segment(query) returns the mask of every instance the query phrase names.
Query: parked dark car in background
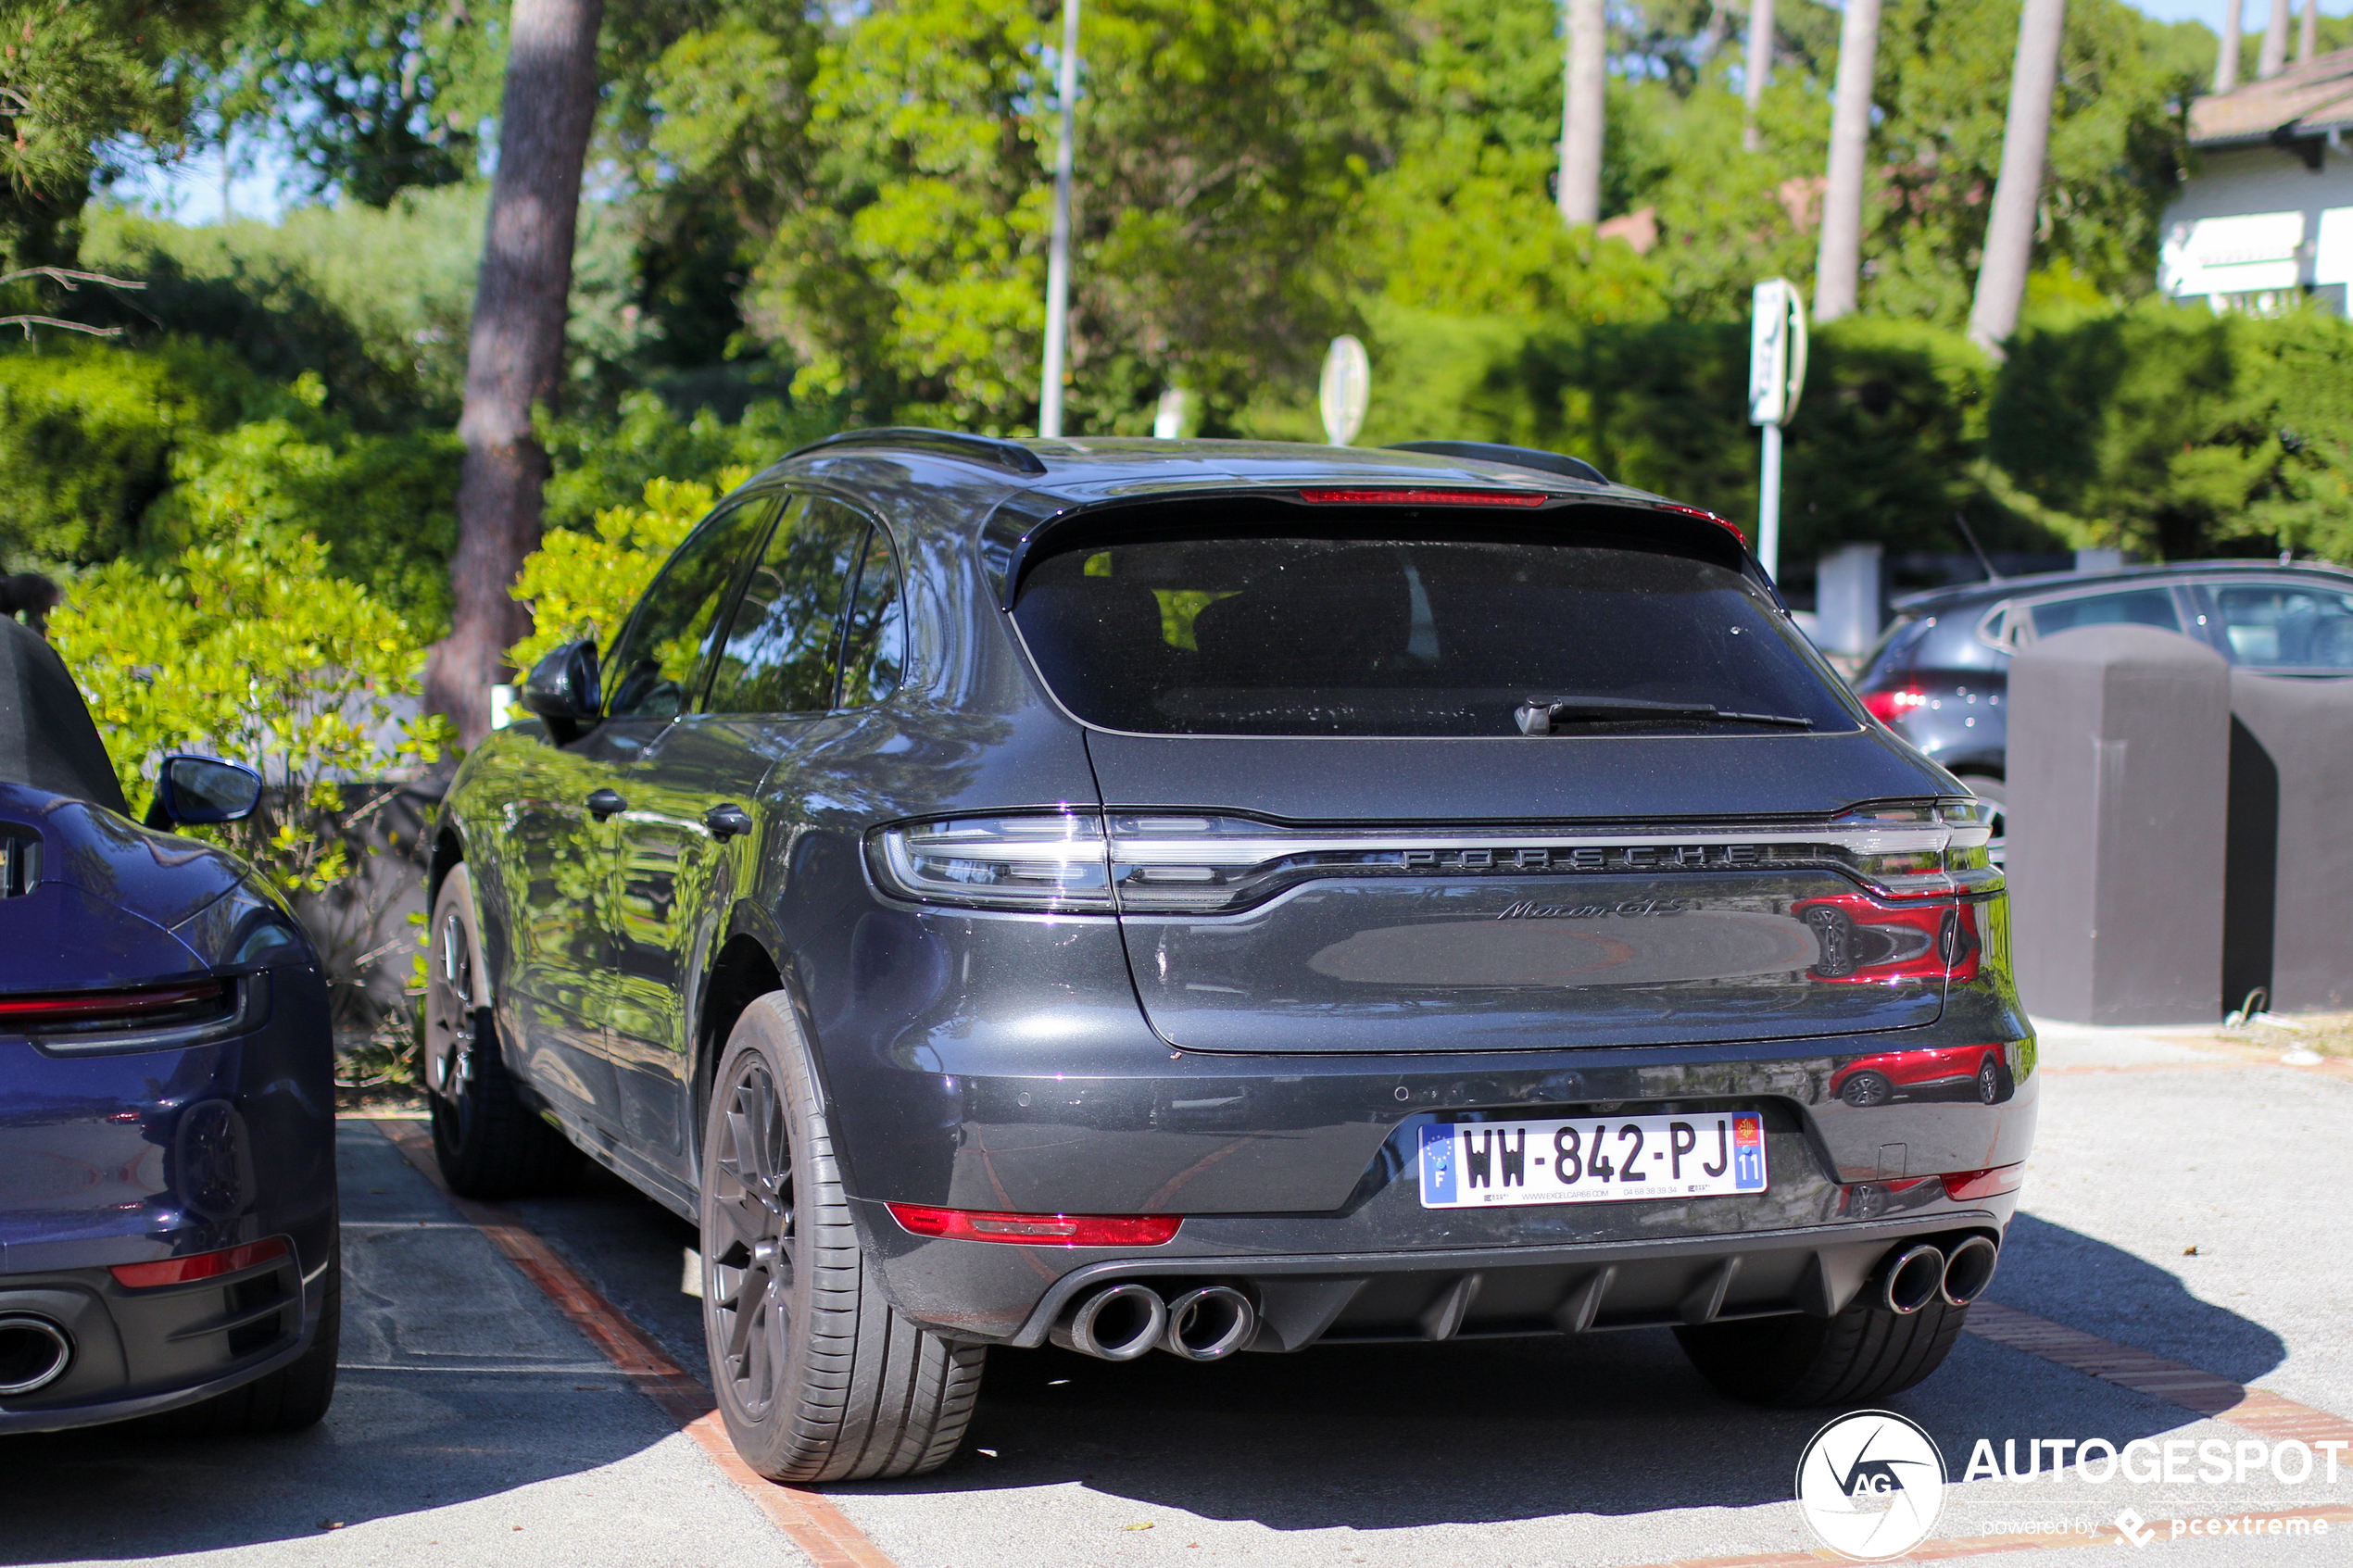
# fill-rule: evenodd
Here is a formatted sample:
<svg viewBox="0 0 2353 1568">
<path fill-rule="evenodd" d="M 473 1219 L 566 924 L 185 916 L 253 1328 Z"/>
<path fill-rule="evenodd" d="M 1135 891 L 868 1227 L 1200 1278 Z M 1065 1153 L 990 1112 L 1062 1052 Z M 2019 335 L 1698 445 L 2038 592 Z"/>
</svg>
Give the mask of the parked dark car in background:
<svg viewBox="0 0 2353 1568">
<path fill-rule="evenodd" d="M 2009 981 L 2005 898 L 1978 801 L 1875 721 L 1800 633 L 1731 525 L 1549 455 L 1485 447 L 1367 451 L 1227 442 L 1003 440 L 888 430 L 840 436 L 796 453 L 731 495 L 681 545 L 609 648 L 562 647 L 531 672 L 520 721 L 472 752 L 451 788 L 434 846 L 427 1070 L 441 1166 L 459 1191 L 499 1195 L 559 1175 L 575 1145 L 700 1228 L 705 1323 L 719 1404 L 736 1449 L 763 1474 L 804 1481 L 919 1474 L 956 1450 L 989 1348 L 1057 1345 L 1107 1360 L 1671 1327 L 1700 1373 L 1730 1396 L 1774 1405 L 1872 1400 L 1930 1374 L 1991 1276 L 2035 1122 L 2034 1045 Z M 1841 1069 L 1963 1048 L 2001 1060 L 1993 1100 L 1841 1099 Z"/>
<path fill-rule="evenodd" d="M 2132 622 L 2179 632 L 2206 642 L 2233 665 L 2287 677 L 2353 677 L 2353 572 L 2334 566 L 2249 561 L 2210 561 L 2005 579 L 1909 595 L 1894 602 L 1895 617 L 1854 683 L 1871 713 L 1996 807 L 2004 800 L 2007 676 L 2011 654 L 2036 638 L 2082 626 Z"/>
<path fill-rule="evenodd" d="M 0 1435 L 150 1416 L 167 1430 L 208 1436 L 294 1430 L 320 1420 L 333 1393 L 340 1306 L 332 1042 L 323 974 L 306 935 L 277 894 L 234 856 L 132 822 L 95 727 L 58 656 L 30 628 L 0 617 Z M 163 825 L 240 820 L 256 807 L 261 782 L 248 770 L 206 758 L 167 758 L 148 820 Z"/>
</svg>

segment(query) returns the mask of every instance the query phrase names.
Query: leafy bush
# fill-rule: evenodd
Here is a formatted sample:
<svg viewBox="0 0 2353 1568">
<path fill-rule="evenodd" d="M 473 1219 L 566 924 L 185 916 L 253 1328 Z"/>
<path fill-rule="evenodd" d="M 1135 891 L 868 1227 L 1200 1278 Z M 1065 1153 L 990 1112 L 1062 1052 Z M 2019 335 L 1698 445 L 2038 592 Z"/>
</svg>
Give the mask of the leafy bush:
<svg viewBox="0 0 2353 1568">
<path fill-rule="evenodd" d="M 215 755 L 256 768 L 268 784 L 262 808 L 245 822 L 199 831 L 247 859 L 289 895 L 318 894 L 336 886 L 351 872 L 345 786 L 400 776 L 438 760 L 449 741 L 445 720 L 420 716 L 408 702 L 424 650 L 408 624 L 358 584 L 332 575 L 325 548 L 313 539 L 257 533 L 234 543 L 200 546 L 181 553 L 159 573 L 126 561 L 81 575 L 50 621 L 50 634 L 84 691 L 128 797 L 145 799 L 159 757 L 178 750 Z"/>
<path fill-rule="evenodd" d="M 644 483 L 641 507 L 619 506 L 598 510 L 591 529 L 549 531 L 540 549 L 527 556 L 510 595 L 533 609 L 534 632 L 507 651 L 510 661 L 524 671 L 554 647 L 585 638 L 607 645 L 667 557 L 724 494 L 749 479 L 751 470 L 739 466 L 720 470 L 716 484 L 656 477 Z"/>
</svg>

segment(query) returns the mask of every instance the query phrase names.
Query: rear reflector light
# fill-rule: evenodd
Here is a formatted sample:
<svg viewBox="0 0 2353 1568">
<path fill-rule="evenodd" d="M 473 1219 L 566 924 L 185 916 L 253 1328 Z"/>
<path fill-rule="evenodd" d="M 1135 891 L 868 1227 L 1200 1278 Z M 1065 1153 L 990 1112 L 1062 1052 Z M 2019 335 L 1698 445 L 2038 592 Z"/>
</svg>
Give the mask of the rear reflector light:
<svg viewBox="0 0 2353 1568">
<path fill-rule="evenodd" d="M 208 981 L 128 990 L 0 996 L 0 1032 L 26 1034 L 126 1028 L 189 1022 L 226 1009 L 229 986 L 222 981 Z"/>
<path fill-rule="evenodd" d="M 186 1284 L 235 1273 L 289 1255 L 290 1247 L 284 1238 L 274 1236 L 224 1249 L 153 1262 L 113 1266 L 110 1272 L 118 1283 L 132 1289 Z"/>
<path fill-rule="evenodd" d="M 1313 504 L 1366 504 L 1460 506 L 1538 507 L 1554 498 L 1543 494 L 1499 491 L 1415 489 L 1304 489 L 1300 492 L 1301 500 Z"/>
<path fill-rule="evenodd" d="M 1947 1198 L 1958 1201 L 1977 1199 L 2019 1190 L 2022 1184 L 2022 1163 L 2002 1167 L 1945 1174 L 1941 1177 Z"/>
<path fill-rule="evenodd" d="M 1926 706 L 1929 699 L 1926 693 L 1917 689 L 1906 688 L 1866 693 L 1862 697 L 1868 710 L 1883 723 L 1892 723 L 1911 712 Z"/>
<path fill-rule="evenodd" d="M 1711 522 L 1730 533 L 1745 546 L 1748 535 L 1739 526 L 1722 516 L 1702 508 L 1671 503 L 1661 503 L 1656 509 L 1696 518 Z"/>
<path fill-rule="evenodd" d="M 1182 1223 L 1180 1216 L 1031 1214 L 963 1210 L 896 1203 L 886 1205 L 902 1228 L 922 1236 L 1046 1246 L 1080 1247 L 1157 1247 L 1173 1239 Z"/>
</svg>

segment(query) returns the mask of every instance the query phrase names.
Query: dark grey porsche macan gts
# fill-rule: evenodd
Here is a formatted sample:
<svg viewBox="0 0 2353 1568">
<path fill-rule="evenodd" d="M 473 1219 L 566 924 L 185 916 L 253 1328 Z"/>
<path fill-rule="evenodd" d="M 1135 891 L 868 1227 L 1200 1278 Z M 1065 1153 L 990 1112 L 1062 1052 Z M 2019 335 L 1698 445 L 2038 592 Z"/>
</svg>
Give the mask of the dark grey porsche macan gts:
<svg viewBox="0 0 2353 1568">
<path fill-rule="evenodd" d="M 1869 715 L 1806 642 L 1731 526 L 1545 453 L 1440 445 L 1377 451 L 1218 442 L 1001 440 L 891 430 L 840 436 L 794 454 L 727 498 L 677 551 L 610 646 L 559 649 L 532 672 L 520 721 L 469 758 L 437 831 L 429 1066 L 442 1166 L 460 1191 L 494 1196 L 553 1180 L 580 1148 L 700 1227 L 712 1378 L 736 1446 L 777 1479 L 912 1474 L 956 1450 L 989 1347 L 1054 1343 L 1111 1360 L 1665 1326 L 1727 1395 L 1774 1405 L 1870 1400 L 1933 1371 L 1992 1273 L 2035 1121 L 2034 1043 L 2009 981 L 2005 899 L 1978 802 Z"/>
</svg>

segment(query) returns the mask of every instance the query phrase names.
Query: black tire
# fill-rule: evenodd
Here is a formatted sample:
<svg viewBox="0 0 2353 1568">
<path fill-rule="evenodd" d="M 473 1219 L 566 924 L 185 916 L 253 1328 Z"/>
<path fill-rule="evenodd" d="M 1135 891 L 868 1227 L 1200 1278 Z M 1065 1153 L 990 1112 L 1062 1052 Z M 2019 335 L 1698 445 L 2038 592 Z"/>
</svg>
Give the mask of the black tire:
<svg viewBox="0 0 2353 1568">
<path fill-rule="evenodd" d="M 1776 1408 L 1867 1404 L 1916 1386 L 1942 1365 L 1965 1322 L 1969 1309 L 1953 1307 L 1937 1298 L 1913 1315 L 1903 1316 L 1858 1300 L 1833 1319 L 1792 1315 L 1676 1329 L 1678 1340 L 1694 1367 L 1719 1391 L 1743 1402 Z"/>
<path fill-rule="evenodd" d="M 703 1148 L 701 1211 L 704 1321 L 714 1390 L 731 1441 L 748 1465 L 774 1481 L 807 1483 L 899 1477 L 925 1474 L 949 1461 L 962 1441 L 977 1397 L 987 1348 L 946 1340 L 902 1317 L 890 1307 L 858 1242 L 802 1035 L 786 995 L 772 993 L 752 1002 L 735 1025 L 714 1079 Z"/>
<path fill-rule="evenodd" d="M 523 1099 L 507 1067 L 484 987 L 487 973 L 467 867 L 461 864 L 449 871 L 436 897 L 429 935 L 424 1070 L 436 1163 L 449 1189 L 463 1197 L 496 1199 L 560 1189 L 578 1177 L 578 1152 Z"/>
<path fill-rule="evenodd" d="M 150 1418 L 139 1424 L 149 1435 L 179 1438 L 212 1438 L 286 1434 L 307 1429 L 321 1421 L 332 1404 L 336 1384 L 342 1298 L 342 1271 L 339 1230 L 325 1282 L 321 1321 L 311 1345 L 294 1361 L 261 1377 L 203 1402 Z"/>
<path fill-rule="evenodd" d="M 1894 1091 L 1891 1080 L 1878 1073 L 1868 1070 L 1852 1074 L 1839 1090 L 1841 1099 L 1859 1109 L 1885 1105 L 1892 1099 Z"/>
<path fill-rule="evenodd" d="M 1981 1103 L 1990 1106 L 2000 1102 L 2004 1097 L 2004 1076 L 1995 1057 L 1989 1055 L 1982 1062 L 1975 1082 L 1977 1096 Z"/>
</svg>

